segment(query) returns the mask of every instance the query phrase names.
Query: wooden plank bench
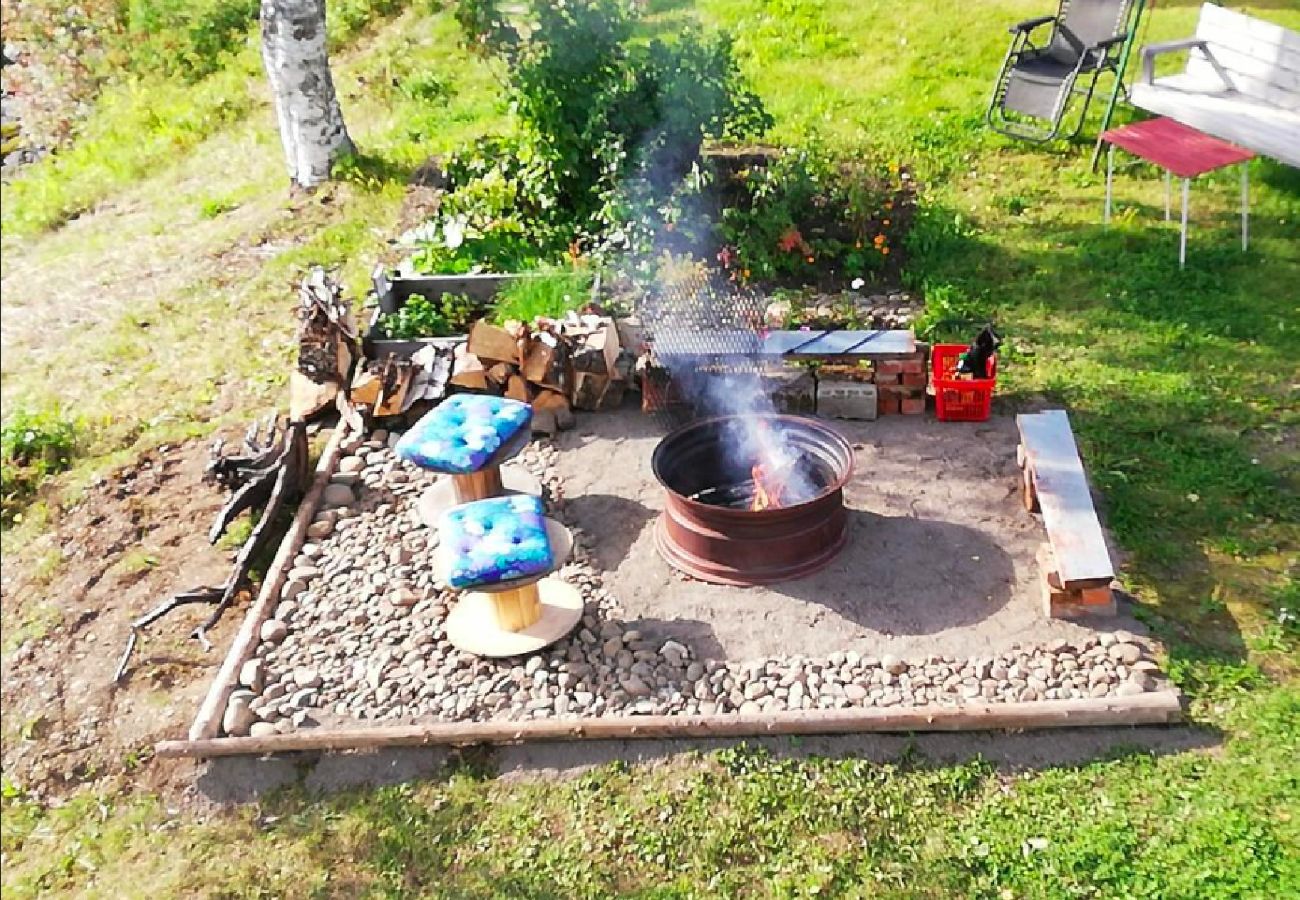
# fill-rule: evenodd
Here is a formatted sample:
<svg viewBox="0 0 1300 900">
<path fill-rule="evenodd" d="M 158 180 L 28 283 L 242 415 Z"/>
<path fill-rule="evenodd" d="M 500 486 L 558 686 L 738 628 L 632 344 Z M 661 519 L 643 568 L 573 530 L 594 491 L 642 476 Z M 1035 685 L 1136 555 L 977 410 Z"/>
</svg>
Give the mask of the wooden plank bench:
<svg viewBox="0 0 1300 900">
<path fill-rule="evenodd" d="M 1131 104 L 1292 166 L 1300 167 L 1300 34 L 1283 27 L 1206 2 L 1202 7 L 1194 38 L 1143 47 L 1143 75 L 1130 91 Z M 1179 74 L 1155 78 L 1155 60 L 1163 54 L 1188 51 L 1186 69 Z"/>
<path fill-rule="evenodd" d="M 1041 556 L 1045 610 L 1049 616 L 1114 615 L 1115 607 L 1111 586 L 1114 570 L 1067 415 L 1064 410 L 1053 410 L 1016 416 L 1021 441 L 1017 456 L 1023 470 L 1024 499 L 1028 509 L 1041 511 L 1048 536 L 1048 548 Z"/>
</svg>

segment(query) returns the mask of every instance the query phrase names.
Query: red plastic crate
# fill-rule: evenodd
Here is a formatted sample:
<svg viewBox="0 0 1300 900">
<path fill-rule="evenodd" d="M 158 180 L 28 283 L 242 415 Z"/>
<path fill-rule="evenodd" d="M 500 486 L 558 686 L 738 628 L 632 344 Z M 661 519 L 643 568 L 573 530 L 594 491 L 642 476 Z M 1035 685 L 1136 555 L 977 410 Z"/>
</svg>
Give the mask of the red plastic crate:
<svg viewBox="0 0 1300 900">
<path fill-rule="evenodd" d="M 982 379 L 959 380 L 954 377 L 958 359 L 968 348 L 963 344 L 935 344 L 932 349 L 932 370 L 936 404 L 936 417 L 943 421 L 983 421 L 989 418 L 991 411 L 991 401 L 996 383 L 997 354 L 990 357 L 988 366 L 990 378 Z"/>
</svg>

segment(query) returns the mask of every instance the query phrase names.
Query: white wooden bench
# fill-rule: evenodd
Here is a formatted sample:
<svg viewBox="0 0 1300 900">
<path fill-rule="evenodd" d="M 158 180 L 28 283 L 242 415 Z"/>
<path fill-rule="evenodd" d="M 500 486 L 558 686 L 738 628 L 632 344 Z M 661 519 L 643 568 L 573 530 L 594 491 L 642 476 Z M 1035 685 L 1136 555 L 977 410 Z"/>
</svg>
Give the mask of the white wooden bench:
<svg viewBox="0 0 1300 900">
<path fill-rule="evenodd" d="M 1114 577 L 1113 566 L 1066 412 L 1061 409 L 1016 416 L 1021 442 L 1017 458 L 1022 466 L 1026 507 L 1041 511 L 1050 547 L 1050 557 L 1043 564 L 1044 603 L 1047 614 L 1058 617 L 1088 614 L 1114 615 L 1115 607 L 1110 585 Z"/>
<path fill-rule="evenodd" d="M 1143 75 L 1130 92 L 1131 104 L 1295 167 L 1300 167 L 1300 34 L 1283 27 L 1208 3 L 1202 6 L 1194 38 L 1143 47 Z M 1163 54 L 1188 51 L 1186 69 L 1179 74 L 1155 78 L 1155 60 Z"/>
</svg>

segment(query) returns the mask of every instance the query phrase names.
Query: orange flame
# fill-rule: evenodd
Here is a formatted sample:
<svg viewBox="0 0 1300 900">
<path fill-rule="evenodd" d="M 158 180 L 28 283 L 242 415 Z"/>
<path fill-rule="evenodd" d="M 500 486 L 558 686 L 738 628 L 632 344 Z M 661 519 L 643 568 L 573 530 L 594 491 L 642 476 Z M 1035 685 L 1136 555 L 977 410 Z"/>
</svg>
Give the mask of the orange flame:
<svg viewBox="0 0 1300 900">
<path fill-rule="evenodd" d="M 756 464 L 751 470 L 755 485 L 754 496 L 750 506 L 750 511 L 758 511 L 781 506 L 781 496 L 785 487 L 783 479 L 774 477 L 775 473 L 769 474 L 762 464 Z"/>
</svg>

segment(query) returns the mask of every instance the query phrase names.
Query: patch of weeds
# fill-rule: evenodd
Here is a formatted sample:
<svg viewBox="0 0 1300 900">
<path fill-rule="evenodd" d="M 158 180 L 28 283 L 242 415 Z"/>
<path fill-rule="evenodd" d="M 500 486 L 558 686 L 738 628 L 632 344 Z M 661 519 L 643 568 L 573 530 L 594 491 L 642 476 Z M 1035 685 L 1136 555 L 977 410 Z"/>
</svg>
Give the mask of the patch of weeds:
<svg viewBox="0 0 1300 900">
<path fill-rule="evenodd" d="M 21 606 L 16 614 L 5 616 L 9 620 L 16 619 L 16 622 L 6 621 L 6 626 L 3 630 L 3 647 L 6 652 L 16 649 L 28 641 L 41 641 L 63 622 L 63 614 L 54 604 L 42 601 L 29 601 Z"/>
<path fill-rule="evenodd" d="M 231 198 L 207 198 L 201 204 L 199 214 L 201 219 L 208 220 L 214 219 L 239 207 L 239 203 Z"/>
<path fill-rule="evenodd" d="M 538 272 L 512 281 L 503 288 L 496 299 L 492 315 L 494 322 L 501 323 L 511 320 L 528 323 L 539 317 L 562 318 L 567 312 L 581 309 L 589 303 L 593 277 L 592 272 L 580 269 L 545 268 Z"/>
<path fill-rule="evenodd" d="M 6 526 L 20 520 L 22 511 L 45 479 L 68 468 L 76 451 L 79 437 L 79 423 L 57 408 L 34 410 L 20 408 L 0 422 L 0 516 Z"/>
<path fill-rule="evenodd" d="M 151 570 L 157 565 L 159 560 L 156 554 L 151 553 L 141 548 L 137 548 L 129 551 L 116 561 L 110 570 L 120 576 L 127 576 L 136 575 Z"/>
<path fill-rule="evenodd" d="M 435 72 L 425 71 L 401 79 L 398 86 L 400 91 L 407 99 L 421 103 L 445 103 L 453 94 L 452 86 Z"/>
<path fill-rule="evenodd" d="M 229 524 L 216 543 L 217 547 L 224 550 L 235 550 L 243 546 L 251 535 L 256 523 L 255 518 L 249 514 L 239 518 Z"/>
</svg>

